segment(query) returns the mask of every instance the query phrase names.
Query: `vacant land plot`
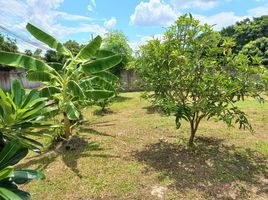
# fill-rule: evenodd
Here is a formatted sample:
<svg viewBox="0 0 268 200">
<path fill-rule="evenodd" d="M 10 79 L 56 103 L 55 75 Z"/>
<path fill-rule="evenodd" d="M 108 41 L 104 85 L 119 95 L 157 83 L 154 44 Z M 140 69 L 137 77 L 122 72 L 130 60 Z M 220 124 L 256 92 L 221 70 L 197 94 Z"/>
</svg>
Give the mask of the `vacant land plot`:
<svg viewBox="0 0 268 200">
<path fill-rule="evenodd" d="M 268 104 L 260 104 L 251 99 L 240 104 L 249 115 L 250 120 L 255 131 L 253 133 L 235 128 L 228 128 L 222 122 L 203 121 L 197 134 L 196 147 L 192 149 L 187 148 L 187 141 L 189 134 L 189 127 L 187 123 L 183 123 L 181 129 L 175 130 L 174 117 L 161 114 L 146 101 L 140 98 L 140 93 L 126 93 L 121 95 L 107 113 L 100 113 L 96 107 L 88 109 L 84 111 L 87 122 L 83 124 L 71 141 L 40 156 L 29 156 L 19 167 L 43 170 L 48 177 L 43 181 L 33 181 L 22 188 L 31 193 L 33 199 L 51 200 L 60 199 L 72 200 L 77 199 L 98 199 L 121 200 L 125 199 L 146 200 L 165 199 L 169 200 L 185 199 L 268 199 L 268 167 L 267 163 L 268 153 Z"/>
</svg>

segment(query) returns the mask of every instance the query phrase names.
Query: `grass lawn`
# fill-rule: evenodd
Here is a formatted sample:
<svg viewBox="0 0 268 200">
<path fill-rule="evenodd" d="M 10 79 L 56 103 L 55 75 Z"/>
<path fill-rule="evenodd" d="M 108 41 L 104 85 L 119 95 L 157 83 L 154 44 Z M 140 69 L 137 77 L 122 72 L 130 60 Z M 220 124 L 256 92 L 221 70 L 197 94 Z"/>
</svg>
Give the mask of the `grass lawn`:
<svg viewBox="0 0 268 200">
<path fill-rule="evenodd" d="M 249 118 L 255 130 L 253 133 L 235 128 L 229 128 L 221 122 L 203 121 L 197 134 L 196 146 L 193 150 L 186 147 L 189 134 L 189 127 L 188 123 L 183 123 L 181 129 L 176 130 L 173 116 L 167 117 L 158 112 L 145 100 L 140 98 L 140 93 L 125 93 L 120 95 L 116 103 L 112 104 L 108 113 L 100 115 L 97 107 L 86 109 L 84 113 L 87 122 L 82 125 L 70 142 L 40 156 L 32 155 L 26 158 L 19 167 L 43 170 L 47 177 L 45 181 L 33 181 L 22 187 L 31 193 L 32 199 L 45 200 L 82 200 L 86 199 L 111 200 L 151 200 L 164 199 L 168 200 L 187 199 L 268 199 L 268 167 L 267 163 L 268 153 L 268 103 L 260 104 L 251 99 L 239 104 L 249 114 Z"/>
</svg>

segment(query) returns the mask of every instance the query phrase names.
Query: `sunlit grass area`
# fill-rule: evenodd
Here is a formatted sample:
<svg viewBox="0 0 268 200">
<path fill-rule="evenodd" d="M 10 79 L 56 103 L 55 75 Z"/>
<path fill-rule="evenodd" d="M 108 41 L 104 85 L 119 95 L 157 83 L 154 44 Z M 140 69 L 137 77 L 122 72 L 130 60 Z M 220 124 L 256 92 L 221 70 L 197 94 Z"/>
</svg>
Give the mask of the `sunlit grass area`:
<svg viewBox="0 0 268 200">
<path fill-rule="evenodd" d="M 239 104 L 248 115 L 255 132 L 250 132 L 246 130 L 240 130 L 236 127 L 228 127 L 221 122 L 209 121 L 203 121 L 197 134 L 196 146 L 190 149 L 186 146 L 189 133 L 189 126 L 185 121 L 180 129 L 176 130 L 173 116 L 166 116 L 150 105 L 150 103 L 140 97 L 140 93 L 122 93 L 109 108 L 108 112 L 103 113 L 99 112 L 100 108 L 95 107 L 84 110 L 86 122 L 75 131 L 76 135 L 68 142 L 40 156 L 29 155 L 19 167 L 43 170 L 47 177 L 45 181 L 34 181 L 22 187 L 31 193 L 33 199 L 108 199 L 136 199 L 145 200 L 165 199 L 169 200 L 186 199 L 268 199 L 267 190 L 268 178 L 267 174 L 268 142 L 268 103 L 260 104 L 253 99 L 247 100 Z"/>
</svg>

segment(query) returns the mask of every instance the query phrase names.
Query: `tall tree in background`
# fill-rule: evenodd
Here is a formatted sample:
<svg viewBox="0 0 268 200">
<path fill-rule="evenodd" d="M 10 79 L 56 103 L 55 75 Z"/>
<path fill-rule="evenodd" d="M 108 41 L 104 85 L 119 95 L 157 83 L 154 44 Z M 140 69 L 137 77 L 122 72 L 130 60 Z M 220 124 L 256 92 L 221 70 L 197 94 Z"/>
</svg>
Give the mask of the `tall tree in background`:
<svg viewBox="0 0 268 200">
<path fill-rule="evenodd" d="M 9 37 L 5 37 L 2 35 L 0 35 L 0 51 L 14 52 L 18 52 L 18 48 L 16 44 L 16 40 Z M 13 67 L 9 67 L 3 66 L 0 65 L 0 71 L 9 71 L 14 69 Z"/>
<path fill-rule="evenodd" d="M 268 37 L 262 37 L 250 42 L 244 46 L 240 52 L 241 53 L 245 55 L 252 56 L 256 56 L 262 58 L 262 61 L 263 65 L 268 66 Z"/>
<path fill-rule="evenodd" d="M 53 50 L 47 50 L 44 56 L 44 60 L 47 62 L 53 62 L 60 63 L 64 63 L 64 55 L 61 54 Z"/>
<path fill-rule="evenodd" d="M 238 22 L 234 25 L 224 28 L 221 32 L 222 36 L 227 36 L 233 38 L 236 43 L 236 46 L 234 46 L 233 50 L 237 53 L 242 49 L 244 45 L 248 44 L 251 41 L 253 41 L 259 38 L 266 37 L 268 37 L 268 15 L 266 15 L 261 17 L 255 18 L 252 19 L 254 20 L 246 19 L 240 22 Z"/>
<path fill-rule="evenodd" d="M 64 47 L 65 45 L 72 53 L 72 54 L 76 56 L 82 48 L 82 45 L 81 45 L 77 42 L 74 40 L 68 40 L 68 41 L 64 43 Z"/>
<path fill-rule="evenodd" d="M 44 60 L 47 62 L 51 62 L 64 63 L 65 61 L 65 56 L 53 50 L 47 50 L 44 56 Z M 76 56 L 80 50 L 81 50 L 83 46 L 79 44 L 79 43 L 74 40 L 68 40 L 68 41 L 64 43 L 64 47 L 65 45 L 71 52 L 74 56 Z"/>
<path fill-rule="evenodd" d="M 18 48 L 16 44 L 16 40 L 9 37 L 5 37 L 1 35 L 0 36 L 0 50 L 10 52 L 18 52 Z"/>
<path fill-rule="evenodd" d="M 27 49 L 23 52 L 28 56 L 32 56 L 33 54 L 31 50 L 29 49 Z"/>
<path fill-rule="evenodd" d="M 118 64 L 118 65 L 111 69 L 111 72 L 116 75 L 119 76 L 121 72 L 127 65 L 132 59 L 132 50 L 128 43 L 128 38 L 123 34 L 125 33 L 115 30 L 106 34 L 104 39 L 102 48 L 113 52 L 117 54 L 121 54 L 122 56 L 122 62 Z"/>
<path fill-rule="evenodd" d="M 42 50 L 38 48 L 34 51 L 34 52 L 32 56 L 39 59 L 42 59 L 41 53 L 42 55 Z"/>
</svg>

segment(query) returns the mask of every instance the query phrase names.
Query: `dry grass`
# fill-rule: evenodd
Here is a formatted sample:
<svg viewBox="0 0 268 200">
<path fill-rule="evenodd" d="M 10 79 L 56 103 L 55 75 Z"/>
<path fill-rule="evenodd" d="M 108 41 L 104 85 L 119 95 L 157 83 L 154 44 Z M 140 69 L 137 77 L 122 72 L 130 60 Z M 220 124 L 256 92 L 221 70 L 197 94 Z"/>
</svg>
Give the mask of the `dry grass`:
<svg viewBox="0 0 268 200">
<path fill-rule="evenodd" d="M 249 115 L 256 132 L 252 133 L 234 128 L 227 128 L 224 124 L 211 121 L 202 123 L 198 133 L 195 149 L 188 149 L 186 145 L 189 129 L 188 124 L 184 122 L 181 130 L 175 130 L 174 118 L 161 115 L 144 100 L 140 98 L 140 93 L 125 93 L 110 107 L 111 111 L 101 115 L 97 112 L 98 108 L 91 108 L 84 111 L 85 116 L 88 121 L 78 130 L 76 136 L 70 141 L 50 152 L 40 156 L 28 157 L 20 167 L 40 169 L 46 173 L 47 177 L 45 181 L 34 181 L 22 187 L 32 194 L 33 199 L 51 200 L 58 199 L 71 200 L 75 199 L 118 200 L 124 199 L 139 200 L 146 200 L 165 199 L 169 200 L 188 199 L 268 199 L 268 178 L 267 169 L 268 147 L 268 104 L 261 105 L 252 100 L 248 100 L 240 104 Z"/>
</svg>

